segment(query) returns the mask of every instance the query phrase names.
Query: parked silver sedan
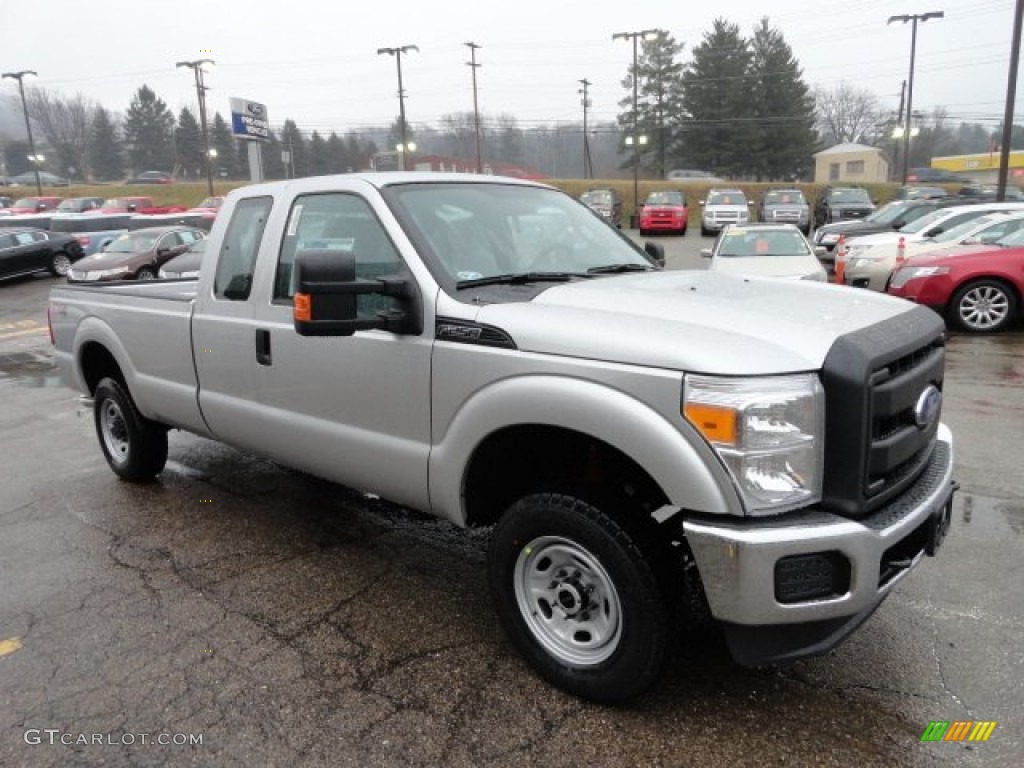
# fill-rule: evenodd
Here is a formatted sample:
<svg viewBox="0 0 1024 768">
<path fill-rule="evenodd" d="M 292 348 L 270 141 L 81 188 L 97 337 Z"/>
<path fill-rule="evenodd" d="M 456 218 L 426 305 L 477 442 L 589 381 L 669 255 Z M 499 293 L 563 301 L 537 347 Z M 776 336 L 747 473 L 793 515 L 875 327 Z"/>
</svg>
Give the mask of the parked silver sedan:
<svg viewBox="0 0 1024 768">
<path fill-rule="evenodd" d="M 702 256 L 711 259 L 708 269 L 738 274 L 757 276 L 770 276 L 827 282 L 827 274 L 817 257 L 815 250 L 796 226 L 789 224 L 756 223 L 747 225 L 729 226 L 723 231 L 711 249 L 702 249 Z"/>
</svg>

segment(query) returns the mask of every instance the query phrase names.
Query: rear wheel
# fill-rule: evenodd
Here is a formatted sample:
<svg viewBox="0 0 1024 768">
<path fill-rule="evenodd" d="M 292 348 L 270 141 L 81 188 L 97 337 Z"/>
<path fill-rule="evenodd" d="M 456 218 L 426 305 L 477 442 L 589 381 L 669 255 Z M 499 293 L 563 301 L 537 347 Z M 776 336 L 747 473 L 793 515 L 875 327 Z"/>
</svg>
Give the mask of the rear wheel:
<svg viewBox="0 0 1024 768">
<path fill-rule="evenodd" d="M 141 281 L 145 281 L 152 280 L 156 278 L 156 273 L 152 269 L 148 268 L 141 268 L 137 274 L 137 279 Z"/>
<path fill-rule="evenodd" d="M 603 703 L 618 703 L 643 692 L 657 680 L 669 656 L 669 613 L 664 604 L 650 559 L 641 551 L 635 539 L 602 510 L 578 498 L 557 494 L 534 494 L 517 501 L 497 523 L 488 555 L 489 583 L 499 617 L 514 646 L 541 676 L 569 693 Z"/>
<path fill-rule="evenodd" d="M 50 270 L 55 276 L 66 276 L 71 266 L 71 261 L 68 255 L 62 251 L 54 254 L 51 261 Z"/>
<path fill-rule="evenodd" d="M 120 478 L 129 481 L 141 481 L 150 480 L 162 471 L 166 462 L 168 449 L 167 430 L 162 426 L 143 417 L 138 411 L 130 395 L 121 383 L 112 378 L 103 378 L 94 392 L 94 421 L 101 448 L 110 467 Z"/>
<path fill-rule="evenodd" d="M 957 291 L 950 306 L 951 318 L 958 327 L 969 332 L 995 332 L 1004 329 L 1013 319 L 1016 313 L 1017 297 L 1007 285 L 997 280 L 984 279 L 968 283 Z"/>
</svg>

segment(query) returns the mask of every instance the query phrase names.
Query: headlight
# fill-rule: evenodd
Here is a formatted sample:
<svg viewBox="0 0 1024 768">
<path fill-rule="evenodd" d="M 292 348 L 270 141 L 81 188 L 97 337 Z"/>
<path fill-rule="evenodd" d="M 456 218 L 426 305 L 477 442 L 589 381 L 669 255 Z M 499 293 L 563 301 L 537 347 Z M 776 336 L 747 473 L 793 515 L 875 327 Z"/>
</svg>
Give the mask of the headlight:
<svg viewBox="0 0 1024 768">
<path fill-rule="evenodd" d="M 891 287 L 899 288 L 914 279 L 949 273 L 950 268 L 941 266 L 926 266 L 924 267 L 905 267 L 898 270 L 894 273 L 890 282 Z"/>
<path fill-rule="evenodd" d="M 758 515 L 777 513 L 819 501 L 822 487 L 824 427 L 824 393 L 816 374 L 758 378 L 725 378 L 687 374 L 684 387 L 683 415 L 706 439 L 727 468 L 749 514 Z"/>
<path fill-rule="evenodd" d="M 89 273 L 91 279 L 100 279 L 108 277 L 113 277 L 123 275 L 130 271 L 129 267 L 124 266 L 100 271 L 98 271 Z"/>
<path fill-rule="evenodd" d="M 852 245 L 847 248 L 847 257 L 848 261 L 852 261 L 854 259 L 860 259 L 871 260 L 881 258 L 878 254 L 871 254 L 872 246 L 868 245 Z"/>
</svg>

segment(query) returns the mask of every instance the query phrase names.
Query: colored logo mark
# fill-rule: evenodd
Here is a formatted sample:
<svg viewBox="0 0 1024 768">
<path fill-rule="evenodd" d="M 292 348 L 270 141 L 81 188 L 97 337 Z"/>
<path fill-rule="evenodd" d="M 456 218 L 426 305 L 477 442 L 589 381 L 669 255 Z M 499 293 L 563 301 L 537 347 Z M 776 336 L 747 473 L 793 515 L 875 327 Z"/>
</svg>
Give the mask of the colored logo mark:
<svg viewBox="0 0 1024 768">
<path fill-rule="evenodd" d="M 988 740 L 997 725 L 997 721 L 931 721 L 922 734 L 920 741 L 925 742 L 950 741 L 958 741 L 984 742 Z"/>
</svg>

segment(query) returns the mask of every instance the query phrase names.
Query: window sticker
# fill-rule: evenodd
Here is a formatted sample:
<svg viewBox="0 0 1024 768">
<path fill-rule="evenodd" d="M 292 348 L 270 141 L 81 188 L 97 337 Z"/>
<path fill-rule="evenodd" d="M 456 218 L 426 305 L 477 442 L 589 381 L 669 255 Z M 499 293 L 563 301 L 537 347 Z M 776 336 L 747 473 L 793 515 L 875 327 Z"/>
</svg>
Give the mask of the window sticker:
<svg viewBox="0 0 1024 768">
<path fill-rule="evenodd" d="M 287 228 L 286 234 L 290 237 L 296 234 L 301 217 L 303 208 L 303 205 L 299 204 L 293 207 Z"/>
</svg>

